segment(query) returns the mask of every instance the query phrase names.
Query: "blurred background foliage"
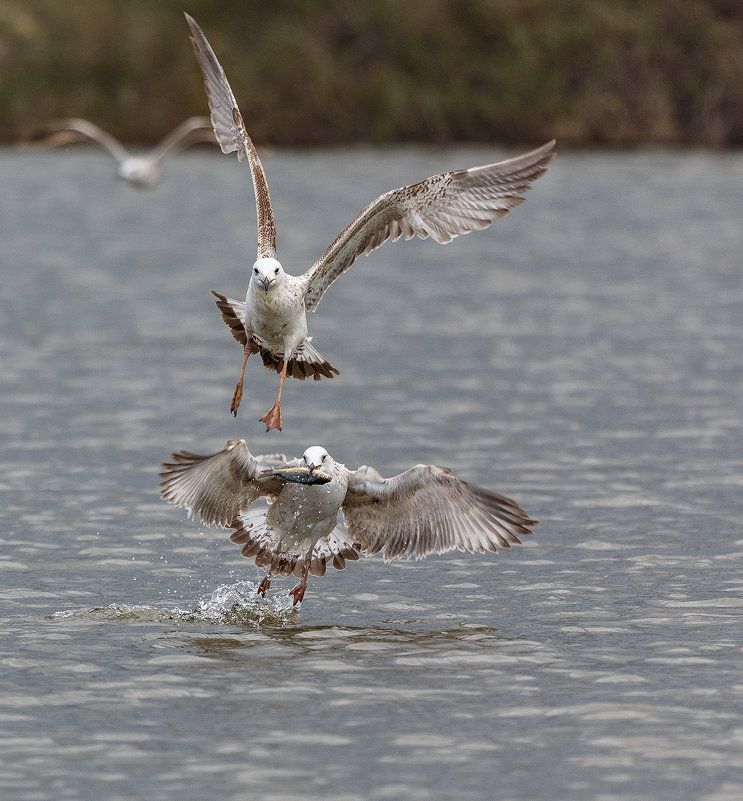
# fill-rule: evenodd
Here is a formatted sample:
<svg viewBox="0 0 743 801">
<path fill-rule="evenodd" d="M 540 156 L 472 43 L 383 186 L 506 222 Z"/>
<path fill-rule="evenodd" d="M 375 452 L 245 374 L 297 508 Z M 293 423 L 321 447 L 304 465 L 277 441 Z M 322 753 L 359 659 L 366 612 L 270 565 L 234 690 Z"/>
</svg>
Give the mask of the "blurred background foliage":
<svg viewBox="0 0 743 801">
<path fill-rule="evenodd" d="M 198 20 L 222 62 L 256 143 L 287 146 L 366 142 L 420 142 L 483 141 L 515 144 L 557 138 L 562 145 L 629 146 L 646 143 L 720 147 L 743 144 L 743 1 L 735 0 L 320 0 L 0 0 L 0 141 L 14 142 L 36 124 L 62 116 L 85 116 L 126 141 L 152 143 L 187 116 L 206 113 L 205 98 L 182 13 L 184 8 Z"/>
</svg>

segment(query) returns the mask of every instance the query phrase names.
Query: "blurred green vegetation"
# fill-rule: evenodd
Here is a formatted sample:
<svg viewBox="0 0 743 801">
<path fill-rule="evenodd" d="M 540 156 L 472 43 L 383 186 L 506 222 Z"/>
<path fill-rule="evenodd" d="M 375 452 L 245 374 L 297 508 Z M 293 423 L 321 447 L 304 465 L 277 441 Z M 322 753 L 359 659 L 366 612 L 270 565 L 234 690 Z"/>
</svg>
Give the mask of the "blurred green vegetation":
<svg viewBox="0 0 743 801">
<path fill-rule="evenodd" d="M 535 142 L 557 137 L 561 144 L 627 146 L 649 142 L 718 147 L 743 144 L 743 2 L 735 0 L 332 0 L 0 0 L 0 141 L 13 142 L 35 125 L 56 117 L 82 115 L 127 141 L 153 142 L 189 115 L 206 113 L 205 98 L 183 17 L 184 7 L 200 23 L 224 67 L 255 142 L 287 146 L 357 142 L 448 141 Z"/>
</svg>

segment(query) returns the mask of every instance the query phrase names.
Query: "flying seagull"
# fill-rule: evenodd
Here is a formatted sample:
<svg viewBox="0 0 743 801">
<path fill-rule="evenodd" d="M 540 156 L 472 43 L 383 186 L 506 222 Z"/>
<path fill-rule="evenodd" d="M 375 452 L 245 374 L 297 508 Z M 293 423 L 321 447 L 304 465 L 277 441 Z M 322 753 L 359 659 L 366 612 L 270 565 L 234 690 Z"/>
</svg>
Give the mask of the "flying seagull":
<svg viewBox="0 0 743 801">
<path fill-rule="evenodd" d="M 337 569 L 344 569 L 346 561 L 381 552 L 385 562 L 395 558 L 422 558 L 430 554 L 450 551 L 483 552 L 520 543 L 519 536 L 527 535 L 538 521 L 531 519 L 515 501 L 456 478 L 448 468 L 419 464 L 392 478 L 383 478 L 373 467 L 363 466 L 354 471 L 335 461 L 321 445 L 308 448 L 301 459 L 289 461 L 281 454 L 252 456 L 244 440 L 231 440 L 220 453 L 204 456 L 182 451 L 172 454 L 172 462 L 163 464 L 161 496 L 174 505 L 186 508 L 191 516 L 197 516 L 207 525 L 216 524 L 234 529 L 230 539 L 242 547 L 242 556 L 255 559 L 256 566 L 269 568 L 257 591 L 262 595 L 269 589 L 272 575 L 294 575 L 301 580 L 291 592 L 296 606 L 304 596 L 309 574 L 323 576 L 329 562 Z M 270 506 L 249 508 L 260 497 L 266 497 Z M 337 522 L 340 509 L 345 526 Z"/>
<path fill-rule="evenodd" d="M 205 117 L 190 117 L 173 130 L 148 153 L 141 155 L 132 155 L 116 138 L 93 123 L 79 118 L 56 120 L 47 123 L 33 133 L 29 141 L 25 142 L 25 146 L 61 146 L 86 141 L 91 141 L 101 145 L 113 156 L 117 163 L 117 177 L 138 188 L 148 189 L 153 187 L 162 180 L 160 165 L 164 158 L 194 144 L 201 142 L 215 142 L 210 120 Z"/>
<path fill-rule="evenodd" d="M 367 254 L 389 239 L 431 236 L 436 242 L 447 243 L 457 236 L 485 228 L 521 203 L 532 182 L 544 173 L 553 156 L 554 140 L 529 153 L 498 163 L 435 175 L 422 181 L 387 192 L 363 209 L 304 274 L 297 276 L 286 273 L 277 258 L 275 221 L 266 177 L 222 67 L 198 24 L 186 13 L 198 62 L 201 68 L 216 139 L 224 153 L 237 152 L 238 160 L 249 159 L 257 208 L 258 234 L 257 253 L 244 303 L 214 292 L 223 319 L 244 349 L 244 359 L 230 408 L 235 416 L 241 403 L 245 366 L 251 353 L 260 353 L 265 366 L 279 373 L 279 391 L 273 407 L 261 419 L 269 429 L 282 429 L 281 395 L 285 377 L 329 379 L 340 372 L 327 362 L 310 343 L 305 312 L 314 311 L 327 288 L 363 253 Z"/>
</svg>

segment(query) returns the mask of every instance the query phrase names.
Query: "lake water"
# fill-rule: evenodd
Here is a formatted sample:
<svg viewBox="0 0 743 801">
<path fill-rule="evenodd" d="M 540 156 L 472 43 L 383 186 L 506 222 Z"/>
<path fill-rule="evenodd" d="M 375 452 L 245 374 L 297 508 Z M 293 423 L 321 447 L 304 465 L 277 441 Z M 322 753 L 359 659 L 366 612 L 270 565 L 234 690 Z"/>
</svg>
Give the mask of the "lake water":
<svg viewBox="0 0 743 801">
<path fill-rule="evenodd" d="M 738 801 L 743 797 L 743 292 L 743 155 L 650 151 L 631 154 L 562 152 L 522 206 L 489 229 L 443 246 L 417 240 L 383 246 L 333 285 L 309 322 L 315 345 L 342 374 L 332 381 L 285 384 L 283 432 L 266 432 L 257 420 L 272 404 L 278 380 L 251 359 L 240 417 L 227 412 L 242 353 L 217 314 L 209 289 L 241 298 L 255 251 L 255 225 L 249 169 L 215 152 L 189 152 L 165 164 L 166 182 L 150 193 L 113 181 L 113 164 L 95 150 L 25 153 L 0 150 L 0 352 L 3 360 L 0 399 L 0 625 L 0 798 L 16 801 L 156 799 L 160 801 L 624 801 L 635 799 Z M 351 468 L 367 462 L 389 476 L 419 462 L 448 465 L 462 478 L 514 497 L 541 523 L 525 546 L 495 555 L 447 555 L 385 565 L 378 556 L 311 580 L 301 609 L 287 608 L 292 580 L 276 581 L 265 602 L 253 592 L 262 574 L 220 530 L 206 529 L 158 498 L 158 466 L 175 448 L 211 453 L 239 436 L 257 453 L 281 450 L 293 456 L 318 443 Z M 290 273 L 304 271 L 359 209 L 383 191 L 441 170 L 494 161 L 516 152 L 466 147 L 448 150 L 405 148 L 266 153 L 264 160 L 276 207 L 280 258 Z"/>
</svg>

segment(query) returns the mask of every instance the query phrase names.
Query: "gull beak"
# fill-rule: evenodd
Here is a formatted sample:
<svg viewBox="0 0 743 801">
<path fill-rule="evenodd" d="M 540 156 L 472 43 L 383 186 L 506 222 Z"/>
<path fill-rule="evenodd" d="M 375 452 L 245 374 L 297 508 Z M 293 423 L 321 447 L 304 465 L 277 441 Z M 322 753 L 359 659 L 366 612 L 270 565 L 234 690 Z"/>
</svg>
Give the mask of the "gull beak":
<svg viewBox="0 0 743 801">
<path fill-rule="evenodd" d="M 264 290 L 266 294 L 268 293 L 271 281 L 268 277 L 265 277 L 261 282 L 263 286 Z"/>
</svg>

